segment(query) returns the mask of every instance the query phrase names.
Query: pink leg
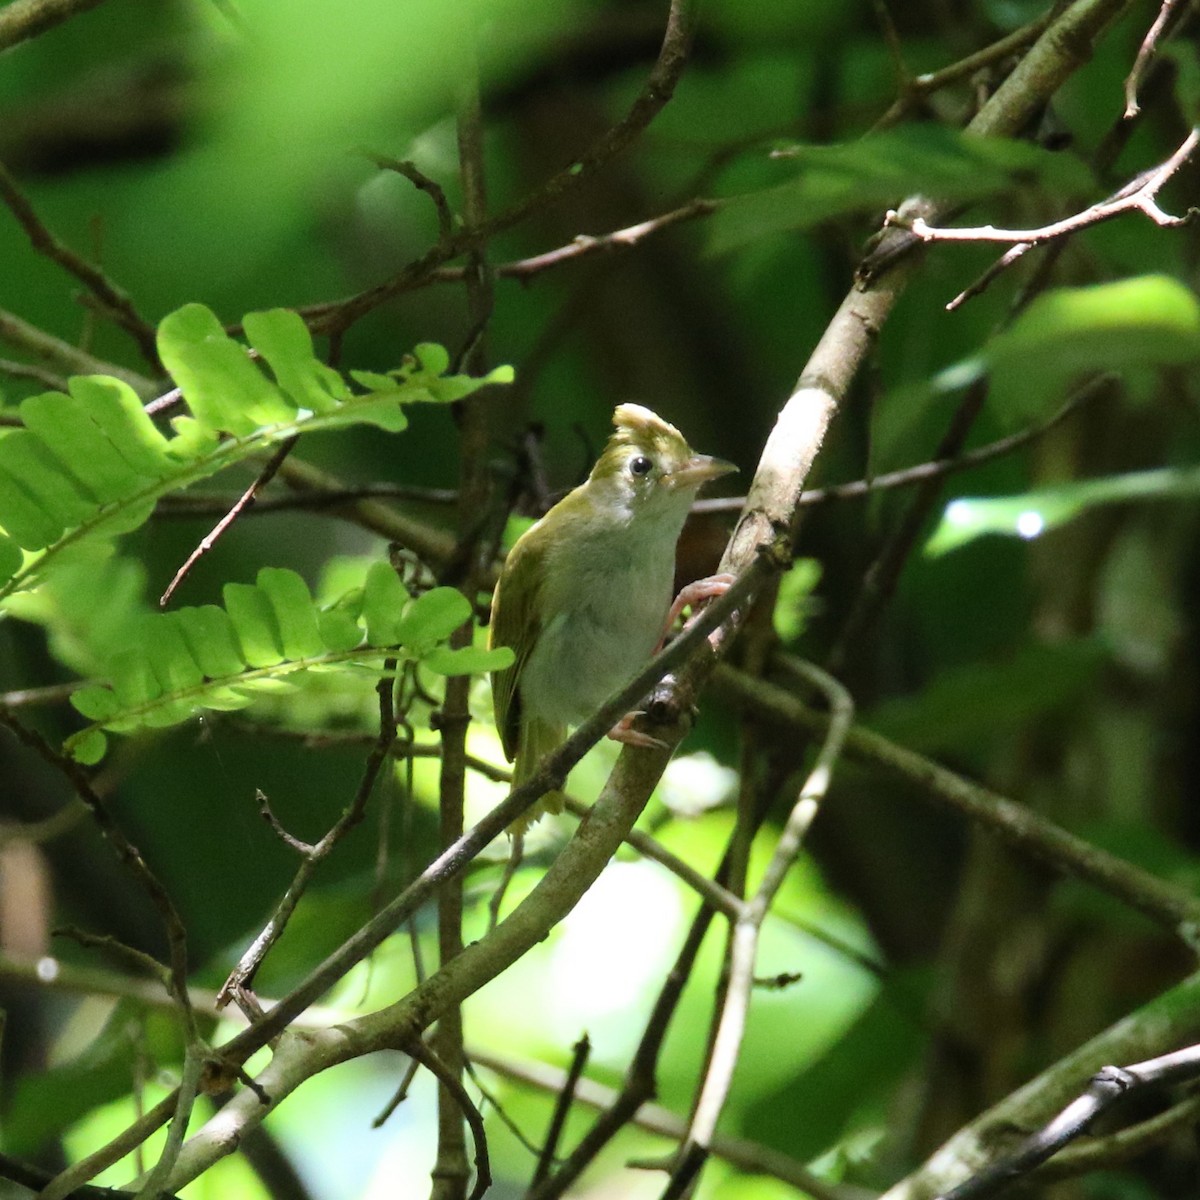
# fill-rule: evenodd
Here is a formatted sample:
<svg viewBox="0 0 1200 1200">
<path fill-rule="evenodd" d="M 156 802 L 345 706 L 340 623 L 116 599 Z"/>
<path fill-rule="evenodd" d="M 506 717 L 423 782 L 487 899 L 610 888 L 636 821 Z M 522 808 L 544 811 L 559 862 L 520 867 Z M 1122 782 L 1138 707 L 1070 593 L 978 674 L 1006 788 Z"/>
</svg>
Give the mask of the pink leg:
<svg viewBox="0 0 1200 1200">
<path fill-rule="evenodd" d="M 668 615 L 663 634 L 655 650 L 656 655 L 661 649 L 667 636 L 684 609 L 705 600 L 725 595 L 737 577 L 729 573 L 720 573 L 688 584 L 680 592 L 672 605 Z"/>
<path fill-rule="evenodd" d="M 625 744 L 648 748 L 665 748 L 666 743 L 650 735 L 633 728 L 633 721 L 643 714 L 638 711 L 626 714 L 609 732 L 607 736 L 611 739 Z"/>
</svg>

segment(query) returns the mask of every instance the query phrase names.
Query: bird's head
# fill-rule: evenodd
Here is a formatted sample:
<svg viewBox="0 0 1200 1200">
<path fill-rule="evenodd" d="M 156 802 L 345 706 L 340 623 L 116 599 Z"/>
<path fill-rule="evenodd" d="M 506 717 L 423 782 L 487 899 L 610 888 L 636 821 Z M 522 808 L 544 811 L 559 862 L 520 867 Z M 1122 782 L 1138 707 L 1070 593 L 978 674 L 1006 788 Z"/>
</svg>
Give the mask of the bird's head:
<svg viewBox="0 0 1200 1200">
<path fill-rule="evenodd" d="M 694 453 L 678 430 L 649 409 L 637 404 L 628 403 L 617 406 L 613 416 L 615 431 L 592 471 L 589 481 L 615 493 L 634 511 L 686 511 L 701 485 L 738 469 L 734 465 L 716 458 Z"/>
</svg>

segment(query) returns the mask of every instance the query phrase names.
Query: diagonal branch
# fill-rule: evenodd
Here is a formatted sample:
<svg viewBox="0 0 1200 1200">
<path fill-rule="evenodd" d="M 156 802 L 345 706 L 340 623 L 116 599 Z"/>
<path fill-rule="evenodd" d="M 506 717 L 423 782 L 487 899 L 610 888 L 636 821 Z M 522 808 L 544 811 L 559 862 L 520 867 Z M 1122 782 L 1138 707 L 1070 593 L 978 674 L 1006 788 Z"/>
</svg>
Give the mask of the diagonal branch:
<svg viewBox="0 0 1200 1200">
<path fill-rule="evenodd" d="M 339 334 L 378 305 L 426 281 L 436 269 L 551 206 L 594 176 L 636 141 L 672 96 L 690 54 L 699 0 L 671 0 L 663 41 L 651 72 L 625 116 L 597 138 L 578 158 L 543 183 L 541 187 L 497 215 L 439 243 L 388 280 L 341 301 L 310 306 L 299 310 L 314 331 Z"/>
<path fill-rule="evenodd" d="M 707 1071 L 693 1117 L 670 1178 L 662 1194 L 662 1200 L 678 1200 L 687 1194 L 708 1155 L 738 1062 L 754 984 L 760 931 L 780 886 L 799 853 L 804 838 L 830 785 L 834 766 L 840 757 L 853 720 L 854 704 L 848 692 L 829 674 L 810 664 L 791 659 L 792 669 L 806 682 L 823 692 L 828 701 L 831 713 L 823 744 L 778 840 L 756 893 L 744 904 L 733 928 L 728 984 Z"/>
<path fill-rule="evenodd" d="M 79 280 L 98 301 L 101 313 L 109 317 L 132 337 L 146 361 L 156 367 L 158 363 L 154 326 L 139 314 L 129 294 L 112 282 L 103 271 L 89 263 L 54 235 L 40 218 L 29 199 L 19 188 L 5 166 L 0 162 L 0 198 L 8 207 L 26 234 L 33 248 Z"/>
<path fill-rule="evenodd" d="M 99 6 L 104 0 L 13 0 L 0 11 L 0 52 L 32 38 L 78 14 Z"/>
</svg>

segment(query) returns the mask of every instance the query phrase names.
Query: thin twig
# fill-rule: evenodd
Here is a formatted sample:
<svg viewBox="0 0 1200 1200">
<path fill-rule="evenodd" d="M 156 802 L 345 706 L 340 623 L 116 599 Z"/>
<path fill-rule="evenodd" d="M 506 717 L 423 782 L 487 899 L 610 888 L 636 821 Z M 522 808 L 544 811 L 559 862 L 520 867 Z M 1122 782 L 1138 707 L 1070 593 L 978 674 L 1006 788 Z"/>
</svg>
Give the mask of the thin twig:
<svg viewBox="0 0 1200 1200">
<path fill-rule="evenodd" d="M 867 478 L 805 491 L 799 499 L 801 507 L 810 507 L 841 500 L 856 499 L 945 477 L 993 461 L 1027 445 L 1054 429 L 1082 405 L 1092 399 L 1117 378 L 1114 373 L 1106 372 L 1081 385 L 1047 420 L 952 458 L 941 458 Z M 745 502 L 745 497 L 699 499 L 692 504 L 692 513 L 717 513 L 739 511 Z"/>
<path fill-rule="evenodd" d="M 101 312 L 130 334 L 146 361 L 157 368 L 158 361 L 154 326 L 138 313 L 130 296 L 111 281 L 104 272 L 85 260 L 58 239 L 41 220 L 29 199 L 20 189 L 6 167 L 0 162 L 0 198 L 8 207 L 26 234 L 34 250 L 58 265 L 81 282 L 99 302 Z"/>
<path fill-rule="evenodd" d="M 412 161 L 396 159 L 388 156 L 367 152 L 367 156 L 380 169 L 394 172 L 409 180 L 416 188 L 429 196 L 435 208 L 438 223 L 439 241 L 446 242 L 452 237 L 454 226 L 454 218 L 443 188 L 434 180 L 421 171 Z"/>
<path fill-rule="evenodd" d="M 281 935 L 316 869 L 347 833 L 363 819 L 370 795 L 396 735 L 392 697 L 393 679 L 389 672 L 378 684 L 380 726 L 355 794 L 338 819 L 318 842 L 309 846 L 293 838 L 289 844 L 303 855 L 302 863 L 267 924 L 239 960 L 218 994 L 218 1007 L 223 1006 L 233 999 L 246 1000 L 252 1013 L 255 1009 L 248 996 L 254 977 L 264 957 Z"/>
<path fill-rule="evenodd" d="M 495 277 L 526 282 L 548 270 L 594 256 L 629 250 L 639 245 L 648 238 L 676 225 L 711 215 L 719 210 L 723 201 L 699 198 L 670 211 L 636 224 L 602 235 L 579 234 L 567 244 L 537 255 L 496 265 L 492 270 Z M 460 267 L 441 267 L 430 273 L 427 281 L 445 283 L 462 281 L 469 268 Z"/>
<path fill-rule="evenodd" d="M 103 835 L 149 897 L 164 925 L 170 954 L 169 989 L 176 1000 L 189 1036 L 193 1033 L 193 1017 L 187 987 L 187 946 L 186 931 L 179 913 L 165 888 L 145 861 L 137 847 L 126 837 L 81 766 L 55 749 L 37 732 L 20 723 L 7 711 L 0 707 L 0 723 L 63 775 L 89 811 Z"/>
<path fill-rule="evenodd" d="M 1030 1136 L 1013 1152 L 993 1162 L 944 1194 L 939 1200 L 987 1200 L 1005 1190 L 1009 1184 L 1027 1174 L 1072 1141 L 1084 1134 L 1093 1122 L 1130 1094 L 1158 1088 L 1167 1084 L 1195 1080 L 1200 1073 L 1200 1045 L 1191 1047 L 1126 1067 L 1106 1066 L 1093 1075 L 1086 1089 L 1042 1128 Z"/>
<path fill-rule="evenodd" d="M 1190 946 L 1200 942 L 1200 900 L 1189 891 L 1167 883 L 1139 867 L 1073 835 L 1023 804 L 1019 804 L 861 726 L 853 728 L 845 744 L 848 757 L 912 784 L 917 795 L 959 813 L 997 835 L 1020 852 L 1045 863 L 1061 873 L 1089 883 L 1147 917 Z M 823 732 L 829 719 L 810 709 L 780 686 L 723 666 L 713 676 L 716 695 L 738 708 L 749 707 L 764 720 L 792 731 Z"/>
<path fill-rule="evenodd" d="M 67 386 L 67 377 L 36 365 L 8 359 L 0 359 L 0 372 L 13 378 L 30 380 L 50 390 L 65 391 Z M 15 412 L 2 414 L 5 424 L 22 425 L 20 418 Z"/>
<path fill-rule="evenodd" d="M 1200 1095 L 1192 1094 L 1163 1112 L 1129 1127 L 1104 1136 L 1095 1136 L 1060 1151 L 1050 1160 L 1037 1169 L 1036 1177 L 1039 1182 L 1076 1177 L 1084 1173 L 1111 1168 L 1145 1153 L 1177 1134 L 1194 1127 L 1200 1117 Z"/>
<path fill-rule="evenodd" d="M 197 1095 L 202 1072 L 206 1062 L 206 1048 L 194 1040 L 187 1045 L 180 1082 L 176 1094 L 176 1101 L 166 1140 L 159 1158 L 138 1190 L 136 1200 L 158 1200 L 179 1156 Z"/>
<path fill-rule="evenodd" d="M 893 72 L 896 78 L 898 91 L 903 95 L 912 85 L 912 74 L 907 65 L 900 36 L 887 4 L 886 0 L 872 0 L 872 6 L 892 63 Z"/>
<path fill-rule="evenodd" d="M 442 506 L 456 504 L 458 496 L 457 490 L 380 482 L 349 486 L 329 492 L 316 491 L 267 497 L 257 497 L 252 507 L 240 514 L 242 518 L 283 511 L 317 511 L 344 506 L 365 499 L 411 501 Z M 156 508 L 155 516 L 159 518 L 189 518 L 227 513 L 238 497 L 223 493 L 207 493 L 199 491 L 162 496 Z"/>
<path fill-rule="evenodd" d="M 280 444 L 256 478 L 221 519 L 200 542 L 177 571 L 159 600 L 160 607 L 166 607 L 174 593 L 200 558 L 211 550 L 217 541 L 241 514 L 254 503 L 258 492 L 269 483 L 298 441 L 299 435 L 293 435 Z"/>
<path fill-rule="evenodd" d="M 114 936 L 107 934 L 95 934 L 71 925 L 56 926 L 52 931 L 53 936 L 69 939 L 86 949 L 99 951 L 106 956 L 122 964 L 134 973 L 143 974 L 155 980 L 169 992 L 169 973 L 162 963 L 150 954 L 124 943 Z"/>
<path fill-rule="evenodd" d="M 486 1133 L 482 1116 L 463 1085 L 457 1071 L 448 1066 L 424 1041 L 417 1039 L 407 1047 L 407 1052 L 429 1070 L 452 1098 L 472 1132 L 475 1148 L 475 1182 L 466 1200 L 480 1200 L 490 1187 L 492 1182 Z M 435 1167 L 434 1179 L 436 1188 L 438 1178 Z"/>
<path fill-rule="evenodd" d="M 1158 13 L 1140 45 L 1133 65 L 1124 83 L 1125 108 L 1123 116 L 1127 121 L 1135 117 L 1140 113 L 1138 93 L 1142 79 L 1156 52 L 1166 26 L 1175 12 L 1180 6 L 1181 0 L 1163 0 Z"/>
<path fill-rule="evenodd" d="M 0 708 L 13 709 L 53 704 L 66 700 L 76 691 L 85 684 L 86 680 L 73 680 L 65 683 L 22 689 L 18 689 L 0 694 Z"/>
<path fill-rule="evenodd" d="M 0 309 L 0 340 L 19 348 L 41 361 L 52 364 L 68 375 L 82 375 L 103 374 L 119 379 L 128 385 L 143 399 L 151 398 L 161 389 L 154 381 L 144 376 L 90 354 L 69 343 L 42 330 L 10 312 Z M 7 9 L 0 9 L 0 13 L 11 10 L 12 5 Z"/>
<path fill-rule="evenodd" d="M 100 968 L 84 967 L 51 959 L 23 962 L 0 955 L 0 977 L 63 992 L 127 999 L 151 1010 L 170 1010 L 172 1003 L 155 984 Z M 712 1145 L 713 1153 L 745 1171 L 772 1176 L 812 1194 L 815 1200 L 872 1200 L 864 1190 L 828 1184 L 812 1176 L 793 1160 L 756 1143 L 719 1134 Z M 468 1046 L 468 1055 L 475 1063 L 504 1077 L 556 1095 L 564 1089 L 566 1071 L 539 1061 L 513 1058 L 479 1046 Z M 686 1124 L 677 1114 L 652 1103 L 642 1104 L 632 1120 L 640 1128 L 678 1141 L 686 1133 Z M 592 1109 L 604 1109 L 614 1102 L 617 1090 L 583 1076 L 576 1085 L 577 1102 Z M 314 1005 L 296 1018 L 295 1027 L 318 1029 L 350 1019 L 351 1012 Z M 216 991 L 191 988 L 192 1005 L 200 1012 L 215 1012 Z M 536 1149 L 525 1135 L 514 1128 L 514 1136 L 534 1154 Z M 476 1078 L 480 1090 L 499 1111 L 503 1111 Z M 406 1073 L 420 1068 L 411 1057 L 406 1064 Z M 46 1173 L 36 1186 L 43 1186 L 51 1177 Z M 263 1005 L 273 1007 L 275 1002 L 267 998 Z"/>
<path fill-rule="evenodd" d="M 442 242 L 384 282 L 341 301 L 310 306 L 299 310 L 315 332 L 342 332 L 375 307 L 425 281 L 439 267 L 553 205 L 593 177 L 634 143 L 672 96 L 689 55 L 696 18 L 697 0 L 671 0 L 664 36 L 656 62 L 625 116 L 599 136 L 576 160 L 545 181 L 541 187 L 482 224 L 470 227 Z"/>
<path fill-rule="evenodd" d="M 531 1181 L 531 1188 L 547 1177 L 557 1155 L 557 1149 L 571 1108 L 574 1102 L 578 1085 L 590 1056 L 591 1044 L 585 1032 L 573 1046 L 572 1061 L 557 1095 L 545 1142 L 539 1155 Z"/>
<path fill-rule="evenodd" d="M 799 852 L 805 836 L 831 783 L 833 769 L 842 753 L 853 720 L 854 706 L 849 693 L 830 675 L 811 664 L 789 658 L 789 669 L 806 683 L 820 690 L 829 702 L 830 718 L 823 744 L 777 842 L 761 881 L 734 924 L 728 985 L 706 1074 L 689 1128 L 676 1165 L 662 1194 L 662 1200 L 677 1200 L 689 1191 L 708 1154 L 736 1070 L 754 985 L 760 931 L 780 886 Z"/>
<path fill-rule="evenodd" d="M 1198 210 L 1190 208 L 1184 216 L 1175 216 L 1162 210 L 1157 203 L 1158 192 L 1188 160 L 1200 144 L 1200 129 L 1193 129 L 1172 155 L 1162 163 L 1137 177 L 1108 198 L 1070 216 L 1038 228 L 1019 230 L 1008 230 L 989 225 L 973 227 L 932 227 L 921 215 L 907 219 L 894 210 L 888 213 L 888 224 L 909 231 L 923 242 L 967 242 L 1004 243 L 1016 246 L 1030 246 L 1065 237 L 1132 211 L 1140 211 L 1160 227 L 1177 227 L 1190 223 Z"/>
<path fill-rule="evenodd" d="M 1040 36 L 1054 16 L 1054 9 L 1048 8 L 1039 16 L 993 43 L 937 71 L 911 77 L 901 94 L 875 124 L 872 131 L 889 128 L 900 122 L 928 96 L 974 75 L 981 70 L 1001 62 L 1026 49 Z"/>
</svg>

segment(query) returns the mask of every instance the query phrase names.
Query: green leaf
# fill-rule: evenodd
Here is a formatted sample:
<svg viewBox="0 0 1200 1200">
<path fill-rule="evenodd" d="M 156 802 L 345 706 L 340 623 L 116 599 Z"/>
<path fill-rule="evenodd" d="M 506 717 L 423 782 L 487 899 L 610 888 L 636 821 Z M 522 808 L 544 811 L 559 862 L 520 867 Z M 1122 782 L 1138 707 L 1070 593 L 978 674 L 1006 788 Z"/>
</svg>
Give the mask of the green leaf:
<svg viewBox="0 0 1200 1200">
<path fill-rule="evenodd" d="M 328 412 L 350 397 L 350 392 L 338 374 L 321 364 L 315 357 L 311 335 L 298 314 L 286 309 L 275 309 L 267 312 L 251 313 L 244 317 L 244 327 L 248 339 L 268 363 L 279 384 L 290 396 L 297 408 L 304 408 L 316 413 Z"/>
<path fill-rule="evenodd" d="M 438 646 L 422 658 L 423 664 L 436 673 L 446 676 L 478 674 L 507 669 L 515 660 L 515 654 L 508 646 L 489 649 L 482 647 L 471 646 L 455 649 L 445 646 Z"/>
<path fill-rule="evenodd" d="M 398 632 L 401 616 L 409 600 L 409 595 L 396 573 L 388 563 L 376 562 L 369 568 L 363 591 L 363 616 L 366 626 L 367 643 L 374 646 L 388 646 L 405 639 Z"/>
<path fill-rule="evenodd" d="M 1059 401 L 1070 379 L 1083 373 L 1186 365 L 1200 361 L 1200 307 L 1194 294 L 1178 280 L 1162 275 L 1150 275 L 1086 287 L 1058 289 L 1037 297 L 1009 328 L 986 344 L 983 355 L 992 372 L 991 404 L 1009 427 L 1020 426 L 1044 414 L 1048 403 Z"/>
<path fill-rule="evenodd" d="M 422 371 L 433 376 L 443 376 L 450 366 L 450 356 L 443 346 L 435 343 L 419 343 L 414 348 L 414 355 L 420 364 Z"/>
<path fill-rule="evenodd" d="M 176 614 L 184 637 L 194 658 L 207 678 L 214 679 L 237 674 L 247 665 L 235 634 L 232 620 L 225 610 L 215 605 L 180 608 Z"/>
<path fill-rule="evenodd" d="M 102 723 L 110 719 L 120 711 L 120 704 L 114 692 L 109 688 L 93 685 L 78 689 L 71 694 L 70 703 L 83 715 L 94 721 Z"/>
<path fill-rule="evenodd" d="M 113 443 L 93 418 L 92 410 L 95 403 L 105 404 L 105 390 L 99 388 L 96 402 L 89 402 L 79 397 L 53 393 L 29 397 L 21 403 L 20 414 L 26 429 L 36 436 L 56 460 L 62 471 L 78 480 L 94 502 L 101 503 L 117 500 L 152 483 L 157 476 L 144 473 Z"/>
<path fill-rule="evenodd" d="M 363 631 L 348 612 L 341 609 L 335 609 L 318 613 L 318 625 L 322 639 L 327 647 L 333 652 L 346 652 L 356 648 L 363 642 Z"/>
<path fill-rule="evenodd" d="M 400 370 L 370 379 L 377 386 L 355 394 L 340 374 L 315 358 L 308 331 L 296 314 L 281 310 L 247 315 L 245 325 L 280 384 L 273 383 L 240 343 L 227 336 L 213 312 L 193 303 L 164 318 L 159 330 L 160 351 L 192 411 L 171 417 L 172 437 L 163 436 L 126 383 L 98 376 L 71 379 L 68 394 L 46 393 L 22 402 L 23 429 L 0 431 L 0 531 L 0 601 L 35 584 L 77 545 L 131 531 L 146 522 L 158 499 L 299 433 L 368 423 L 394 433 L 407 427 L 404 404 L 435 399 L 456 399 L 490 383 L 512 378 L 511 369 L 501 367 L 482 379 L 438 374 L 449 362 L 442 348 L 423 344 Z M 41 554 L 18 561 L 16 546 Z"/>
<path fill-rule="evenodd" d="M 836 217 L 888 208 L 916 191 L 943 201 L 965 201 L 1003 193 L 1043 180 L 1065 190 L 1087 190 L 1091 182 L 1087 170 L 1072 156 L 1043 150 L 1024 141 L 980 137 L 929 124 L 885 131 L 844 144 L 793 146 L 784 151 L 786 167 L 796 177 L 784 183 L 727 200 L 710 223 L 709 249 L 720 254 L 768 234 L 808 228 Z"/>
<path fill-rule="evenodd" d="M 56 423 L 69 423 L 82 410 L 100 438 L 113 446 L 136 473 L 149 479 L 163 478 L 176 468 L 169 454 L 169 442 L 146 413 L 137 394 L 123 381 L 103 376 L 79 376 L 68 380 L 69 399 L 77 402 L 73 405 L 58 393 L 51 393 L 42 399 L 46 406 L 46 417 Z"/>
<path fill-rule="evenodd" d="M 84 765 L 94 765 L 103 759 L 107 748 L 107 739 L 103 733 L 96 729 L 88 729 L 71 738 L 65 743 L 64 748 L 74 760 Z"/>
<path fill-rule="evenodd" d="M 255 586 L 230 582 L 224 586 L 222 593 L 244 660 L 252 667 L 269 667 L 282 662 L 284 658 L 281 634 L 267 596 Z"/>
<path fill-rule="evenodd" d="M 257 585 L 268 598 L 281 634 L 284 658 L 295 660 L 320 655 L 325 649 L 318 622 L 318 614 L 306 583 L 296 572 L 278 568 L 263 567 L 257 575 Z"/>
<path fill-rule="evenodd" d="M 940 522 L 925 547 L 926 554 L 935 556 L 957 548 L 986 534 L 1004 534 L 1030 540 L 1096 506 L 1133 501 L 1191 498 L 1200 495 L 1200 468 L 1162 468 L 1153 470 L 1059 485 L 1008 497 L 982 498 L 959 498 L 947 505 Z"/>
<path fill-rule="evenodd" d="M 189 304 L 164 318 L 158 330 L 158 349 L 164 365 L 180 388 L 193 414 L 205 427 L 247 437 L 261 425 L 287 421 L 295 415 L 292 407 L 248 356 L 246 350 L 227 335 L 215 315 L 201 304 Z"/>
<path fill-rule="evenodd" d="M 461 593 L 451 587 L 437 587 L 421 595 L 406 608 L 396 628 L 396 639 L 422 656 L 436 643 L 444 640 L 471 617 L 471 605 Z"/>
<path fill-rule="evenodd" d="M 822 570 L 820 561 L 810 558 L 802 558 L 795 561 L 787 572 L 782 576 L 773 614 L 773 622 L 776 634 L 783 643 L 792 643 L 799 639 L 807 623 L 812 595 L 820 581 Z"/>
</svg>

